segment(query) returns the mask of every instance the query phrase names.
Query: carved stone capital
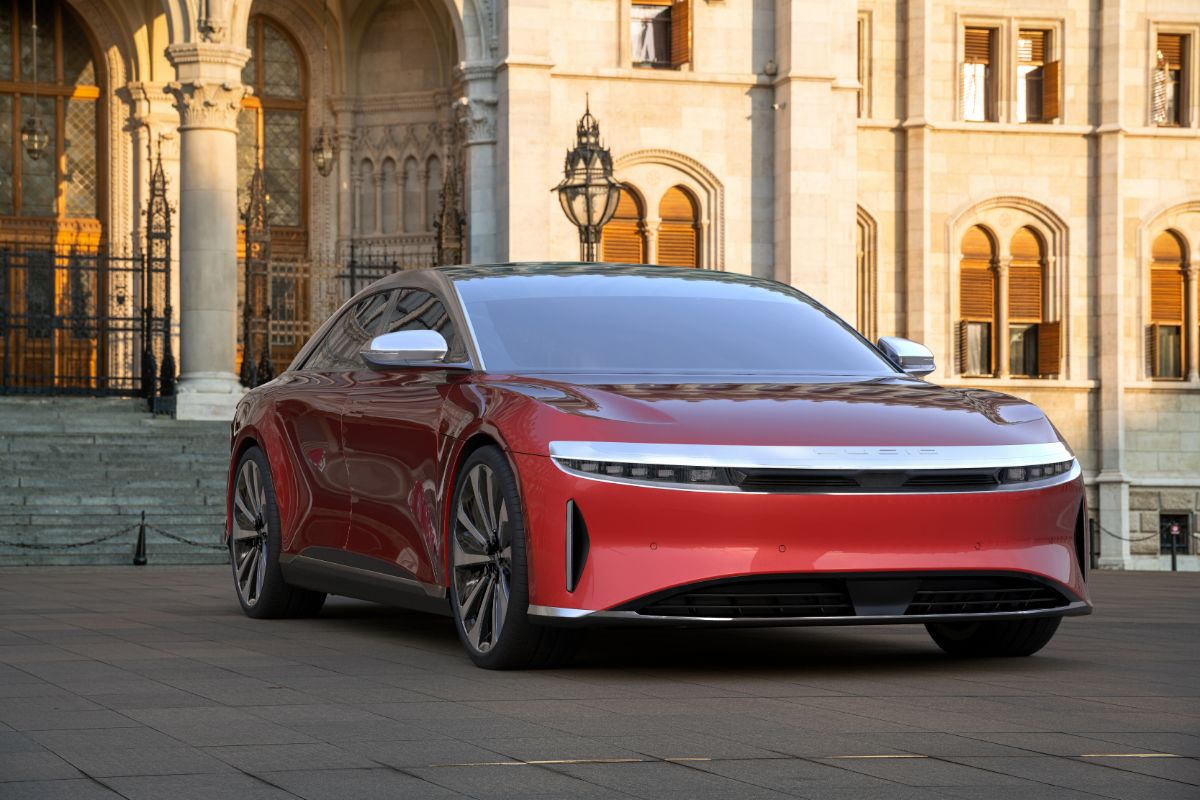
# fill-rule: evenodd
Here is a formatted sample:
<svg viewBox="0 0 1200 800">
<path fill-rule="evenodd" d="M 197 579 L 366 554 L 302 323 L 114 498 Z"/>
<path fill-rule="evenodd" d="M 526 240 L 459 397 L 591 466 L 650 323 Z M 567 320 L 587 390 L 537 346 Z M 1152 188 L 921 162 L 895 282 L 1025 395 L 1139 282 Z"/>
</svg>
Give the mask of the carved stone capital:
<svg viewBox="0 0 1200 800">
<path fill-rule="evenodd" d="M 180 130 L 199 129 L 215 129 L 236 132 L 238 115 L 243 97 L 248 93 L 247 88 L 239 84 L 225 83 L 208 83 L 201 80 L 184 84 L 172 82 L 166 85 L 165 90 L 173 97 L 181 119 Z"/>
<path fill-rule="evenodd" d="M 496 139 L 497 117 L 497 98 L 473 98 L 461 97 L 454 105 L 456 119 L 461 131 L 461 139 L 467 146 L 494 143 Z"/>
</svg>

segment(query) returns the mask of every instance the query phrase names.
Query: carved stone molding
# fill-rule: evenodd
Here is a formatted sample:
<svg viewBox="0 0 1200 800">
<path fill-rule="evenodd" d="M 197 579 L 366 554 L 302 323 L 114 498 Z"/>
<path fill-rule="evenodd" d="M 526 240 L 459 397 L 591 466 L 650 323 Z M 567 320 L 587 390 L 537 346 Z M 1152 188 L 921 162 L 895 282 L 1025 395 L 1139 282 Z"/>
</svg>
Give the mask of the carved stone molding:
<svg viewBox="0 0 1200 800">
<path fill-rule="evenodd" d="M 173 96 L 181 119 L 180 130 L 197 129 L 215 129 L 236 132 L 241 100 L 247 92 L 247 88 L 239 84 L 223 83 L 219 84 L 197 81 L 185 84 L 172 82 L 166 85 L 165 90 Z"/>
</svg>

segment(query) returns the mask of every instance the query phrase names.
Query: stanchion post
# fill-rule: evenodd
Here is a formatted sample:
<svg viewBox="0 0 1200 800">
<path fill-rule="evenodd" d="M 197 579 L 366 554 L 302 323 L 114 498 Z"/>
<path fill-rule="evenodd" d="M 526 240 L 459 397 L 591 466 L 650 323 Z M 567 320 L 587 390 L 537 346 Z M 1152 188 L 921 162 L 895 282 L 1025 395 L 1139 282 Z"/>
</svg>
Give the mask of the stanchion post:
<svg viewBox="0 0 1200 800">
<path fill-rule="evenodd" d="M 1098 521 L 1094 518 L 1089 518 L 1089 525 L 1090 553 L 1090 567 L 1093 571 L 1098 568 L 1101 554 L 1101 547 L 1099 526 Z"/>
<path fill-rule="evenodd" d="M 147 564 L 146 547 L 146 534 L 145 511 L 143 510 L 141 515 L 132 563 L 136 566 L 143 566 Z"/>
</svg>

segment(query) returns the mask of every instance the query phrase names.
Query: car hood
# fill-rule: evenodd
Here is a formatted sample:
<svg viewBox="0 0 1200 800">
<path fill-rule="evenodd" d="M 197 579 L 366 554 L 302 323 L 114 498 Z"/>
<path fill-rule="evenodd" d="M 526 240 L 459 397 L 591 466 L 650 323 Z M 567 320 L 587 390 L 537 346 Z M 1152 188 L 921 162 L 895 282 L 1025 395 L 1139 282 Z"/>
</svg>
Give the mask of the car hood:
<svg viewBox="0 0 1200 800">
<path fill-rule="evenodd" d="M 909 378 L 851 378 L 835 376 L 752 383 L 722 378 L 635 379 L 619 376 L 538 375 L 489 380 L 494 388 L 529 399 L 545 410 L 526 431 L 541 442 L 532 445 L 538 452 L 554 440 L 797 446 L 927 446 L 1039 444 L 1060 441 L 1057 432 L 1039 408 L 1023 400 L 992 391 L 973 389 L 950 389 Z"/>
</svg>

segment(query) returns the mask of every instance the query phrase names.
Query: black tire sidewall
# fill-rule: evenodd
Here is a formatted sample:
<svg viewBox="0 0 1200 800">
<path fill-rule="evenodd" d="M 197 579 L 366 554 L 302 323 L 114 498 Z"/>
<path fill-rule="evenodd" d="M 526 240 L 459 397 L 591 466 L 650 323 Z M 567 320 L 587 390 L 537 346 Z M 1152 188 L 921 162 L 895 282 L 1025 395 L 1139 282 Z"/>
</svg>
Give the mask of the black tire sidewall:
<svg viewBox="0 0 1200 800">
<path fill-rule="evenodd" d="M 457 474 L 453 493 L 447 534 L 449 602 L 459 638 L 471 659 L 479 666 L 491 669 L 503 669 L 523 666 L 529 662 L 537 646 L 540 630 L 528 622 L 527 612 L 529 603 L 528 586 L 528 546 L 523 507 L 514 471 L 503 452 L 494 446 L 485 446 L 471 453 L 464 461 Z M 509 602 L 506 619 L 498 642 L 486 652 L 478 652 L 470 642 L 461 616 L 455 574 L 453 538 L 458 505 L 467 483 L 461 479 L 480 463 L 489 467 L 497 477 L 507 507 L 512 536 L 512 559 L 510 565 Z"/>
<path fill-rule="evenodd" d="M 264 484 L 264 492 L 266 496 L 265 520 L 267 524 L 267 556 L 262 591 L 255 605 L 248 605 L 243 599 L 237 585 L 236 564 L 233 557 L 232 538 L 229 542 L 230 559 L 235 591 L 239 603 L 247 616 L 260 619 L 277 618 L 286 615 L 290 598 L 289 588 L 284 579 L 279 563 L 282 542 L 280 517 L 269 463 L 265 454 L 258 446 L 252 446 L 245 451 L 239 459 L 234 473 L 233 491 L 236 491 L 236 482 L 245 463 L 251 460 L 257 464 Z"/>
</svg>

